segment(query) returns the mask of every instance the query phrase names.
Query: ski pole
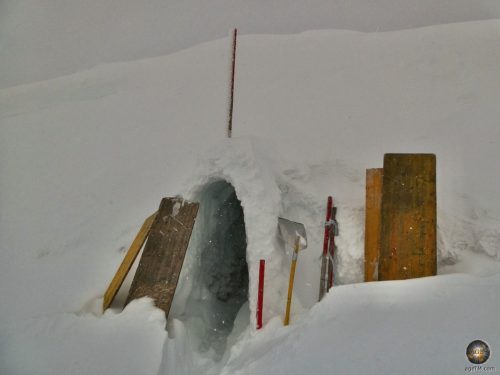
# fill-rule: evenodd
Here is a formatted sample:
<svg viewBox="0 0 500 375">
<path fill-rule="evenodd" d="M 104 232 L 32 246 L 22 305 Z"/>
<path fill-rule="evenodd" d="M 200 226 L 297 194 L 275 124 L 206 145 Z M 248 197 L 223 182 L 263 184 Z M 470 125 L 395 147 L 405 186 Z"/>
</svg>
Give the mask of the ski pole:
<svg viewBox="0 0 500 375">
<path fill-rule="evenodd" d="M 320 280 L 319 300 L 320 302 L 328 288 L 328 273 L 327 269 L 328 261 L 328 250 L 330 230 L 330 223 L 331 215 L 332 211 L 333 201 L 330 195 L 327 200 L 326 218 L 324 232 L 324 238 L 322 258 Z"/>
<path fill-rule="evenodd" d="M 336 218 L 337 207 L 332 207 L 332 211 L 330 220 L 331 224 L 329 229 L 330 231 L 329 237 L 328 256 L 328 283 L 327 292 L 333 286 L 334 278 L 333 270 L 334 268 L 334 257 L 336 249 L 335 238 L 338 234 L 338 224 Z"/>
</svg>

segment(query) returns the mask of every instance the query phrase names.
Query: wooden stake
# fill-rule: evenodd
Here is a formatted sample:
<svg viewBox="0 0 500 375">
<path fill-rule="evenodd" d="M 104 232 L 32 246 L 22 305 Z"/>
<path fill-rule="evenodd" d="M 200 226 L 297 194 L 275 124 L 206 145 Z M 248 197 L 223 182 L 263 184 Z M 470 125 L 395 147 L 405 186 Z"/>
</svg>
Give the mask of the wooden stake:
<svg viewBox="0 0 500 375">
<path fill-rule="evenodd" d="M 231 68 L 230 91 L 230 99 L 228 119 L 228 138 L 232 138 L 232 121 L 233 115 L 234 93 L 235 73 L 236 55 L 237 33 L 236 27 L 233 31 L 232 48 L 232 61 Z"/>
<path fill-rule="evenodd" d="M 364 264 L 365 278 L 365 282 L 378 280 L 378 265 L 380 253 L 381 212 L 382 192 L 383 168 L 366 169 L 366 200 L 365 223 L 365 259 Z"/>
<path fill-rule="evenodd" d="M 116 273 L 108 287 L 104 295 L 103 304 L 103 311 L 105 311 L 112 303 L 125 279 L 150 232 L 151 226 L 157 214 L 157 212 L 147 218 L 140 229 L 126 254 Z"/>
</svg>

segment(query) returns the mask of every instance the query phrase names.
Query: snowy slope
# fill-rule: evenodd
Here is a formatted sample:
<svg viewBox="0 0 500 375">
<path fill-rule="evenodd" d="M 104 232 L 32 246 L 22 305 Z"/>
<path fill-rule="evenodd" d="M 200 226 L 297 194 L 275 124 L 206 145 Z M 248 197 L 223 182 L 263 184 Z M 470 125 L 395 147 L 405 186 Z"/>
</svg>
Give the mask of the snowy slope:
<svg viewBox="0 0 500 375">
<path fill-rule="evenodd" d="M 499 200 L 496 195 L 500 177 L 496 171 L 500 86 L 500 22 L 493 20 L 381 33 L 326 31 L 284 36 L 243 36 L 239 44 L 233 141 L 225 140 L 228 52 L 228 40 L 220 40 L 160 58 L 105 65 L 75 75 L 0 90 L 0 297 L 0 374 L 172 373 L 174 369 L 228 373 L 323 372 L 331 352 L 303 350 L 325 325 L 333 334 L 321 339 L 339 348 L 359 322 L 377 321 L 362 352 L 375 356 L 374 340 L 384 331 L 393 342 L 402 334 L 398 327 L 411 320 L 419 333 L 407 337 L 408 352 L 396 364 L 405 368 L 413 365 L 412 349 L 429 359 L 429 365 L 447 371 L 463 371 L 463 350 L 474 333 L 498 347 L 498 334 L 494 322 L 500 267 Z M 247 258 L 250 274 L 250 323 L 254 318 L 257 259 L 269 259 L 266 290 L 265 329 L 261 332 L 246 331 L 219 365 L 187 355 L 191 348 L 184 338 L 182 322 L 172 321 L 178 338 L 166 340 L 161 315 L 146 301 L 139 301 L 118 315 L 116 311 L 99 316 L 98 309 L 104 291 L 141 221 L 155 210 L 162 196 L 181 194 L 193 198 L 206 181 L 218 177 L 232 182 L 244 209 L 248 242 Z M 362 280 L 364 169 L 380 166 L 385 152 L 434 152 L 438 161 L 439 273 L 468 272 L 493 277 L 443 276 L 423 280 L 340 287 L 321 304 L 315 306 L 323 214 L 326 195 L 333 194 L 338 204 L 341 227 L 337 271 L 339 283 L 348 284 Z M 280 325 L 289 259 L 275 240 L 275 218 L 280 215 L 305 223 L 310 247 L 300 256 L 294 303 L 295 327 L 285 331 Z M 422 349 L 422 339 L 436 339 L 438 330 L 454 345 L 439 358 Z M 376 357 L 376 370 L 398 373 L 389 363 L 393 357 Z M 481 302 L 481 325 L 476 328 L 469 320 L 475 311 L 470 298 Z M 366 359 L 337 367 L 358 373 L 369 364 Z M 288 350 L 293 350 L 297 361 L 289 362 Z M 434 314 L 440 317 L 438 322 L 426 325 Z M 335 355 L 337 364 L 349 347 Z M 421 310 L 407 313 L 422 300 Z M 463 323 L 466 328 L 461 335 L 454 333 Z M 125 363 L 119 356 L 135 359 Z M 181 363 L 172 364 L 172 355 Z M 358 339 L 348 342 L 356 347 Z"/>
<path fill-rule="evenodd" d="M 464 275 L 449 276 L 406 281 L 359 284 L 338 287 L 310 311 L 297 326 L 290 328 L 282 326 L 279 319 L 272 321 L 267 329 L 243 340 L 232 349 L 233 356 L 221 374 L 321 374 L 325 373 L 350 374 L 455 374 L 466 373 L 466 367 L 472 367 L 465 355 L 465 348 L 468 343 L 479 337 L 493 348 L 500 347 L 500 340 L 495 313 L 499 308 L 499 276 L 481 278 Z M 500 360 L 494 355 L 484 366 L 499 366 Z"/>
<path fill-rule="evenodd" d="M 343 0 L 328 1 L 318 0 L 273 0 L 259 1 L 237 0 L 185 0 L 181 1 L 167 0 L 85 0 L 1 0 L 0 7 L 0 88 L 52 78 L 91 68 L 99 64 L 165 55 L 202 43 L 227 36 L 229 28 L 238 27 L 243 34 L 273 34 L 294 33 L 315 29 L 345 29 L 361 31 L 386 31 L 449 23 L 500 18 L 500 3 L 496 0 Z"/>
</svg>

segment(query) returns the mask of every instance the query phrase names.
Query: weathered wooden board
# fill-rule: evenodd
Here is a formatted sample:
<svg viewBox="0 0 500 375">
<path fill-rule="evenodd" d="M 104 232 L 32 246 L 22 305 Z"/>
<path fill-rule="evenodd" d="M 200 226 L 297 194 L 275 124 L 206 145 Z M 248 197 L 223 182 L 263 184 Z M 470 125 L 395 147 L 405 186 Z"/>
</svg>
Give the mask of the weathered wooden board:
<svg viewBox="0 0 500 375">
<path fill-rule="evenodd" d="M 188 245 L 198 210 L 199 204 L 186 201 L 178 197 L 174 198 L 163 198 L 156 218 L 152 226 L 150 234 L 142 254 L 138 268 L 133 280 L 126 303 L 127 304 L 134 299 L 146 296 L 152 297 L 155 301 L 156 306 L 164 310 L 167 317 L 169 312 Z"/>
<path fill-rule="evenodd" d="M 115 297 L 132 266 L 150 231 L 153 222 L 156 217 L 157 213 L 156 211 L 155 213 L 147 218 L 140 229 L 126 254 L 115 275 L 108 287 L 104 295 L 103 304 L 103 311 L 105 311 L 112 303 Z"/>
<path fill-rule="evenodd" d="M 437 266 L 436 249 L 436 159 L 434 154 L 385 154 L 384 159 L 383 184 L 382 189 L 382 210 L 381 243 L 378 277 L 379 280 L 390 280 L 414 278 L 435 275 Z"/>
<path fill-rule="evenodd" d="M 365 222 L 365 259 L 364 263 L 365 281 L 378 281 L 378 264 L 380 252 L 381 217 L 382 188 L 383 176 L 383 168 L 366 169 L 366 199 Z"/>
</svg>

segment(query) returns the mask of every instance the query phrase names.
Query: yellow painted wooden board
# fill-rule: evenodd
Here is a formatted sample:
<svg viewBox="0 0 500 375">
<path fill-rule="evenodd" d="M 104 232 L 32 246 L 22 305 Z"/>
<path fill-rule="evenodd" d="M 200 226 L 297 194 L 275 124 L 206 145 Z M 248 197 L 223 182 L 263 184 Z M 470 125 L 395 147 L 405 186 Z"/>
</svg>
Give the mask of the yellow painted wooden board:
<svg viewBox="0 0 500 375">
<path fill-rule="evenodd" d="M 365 277 L 365 281 L 378 281 L 378 266 L 380 251 L 381 214 L 383 168 L 366 169 L 366 199 L 365 222 L 365 260 L 364 265 Z"/>
<path fill-rule="evenodd" d="M 432 154 L 385 154 L 384 159 L 384 167 L 382 189 L 382 214 L 380 258 L 378 272 L 378 280 L 393 280 L 413 278 L 435 275 L 437 267 L 436 224 L 436 157 Z"/>
<path fill-rule="evenodd" d="M 147 218 L 140 229 L 126 254 L 115 275 L 107 289 L 104 295 L 103 306 L 103 311 L 105 311 L 112 303 L 123 282 L 125 279 L 150 232 L 152 224 L 157 216 L 157 212 Z"/>
</svg>

